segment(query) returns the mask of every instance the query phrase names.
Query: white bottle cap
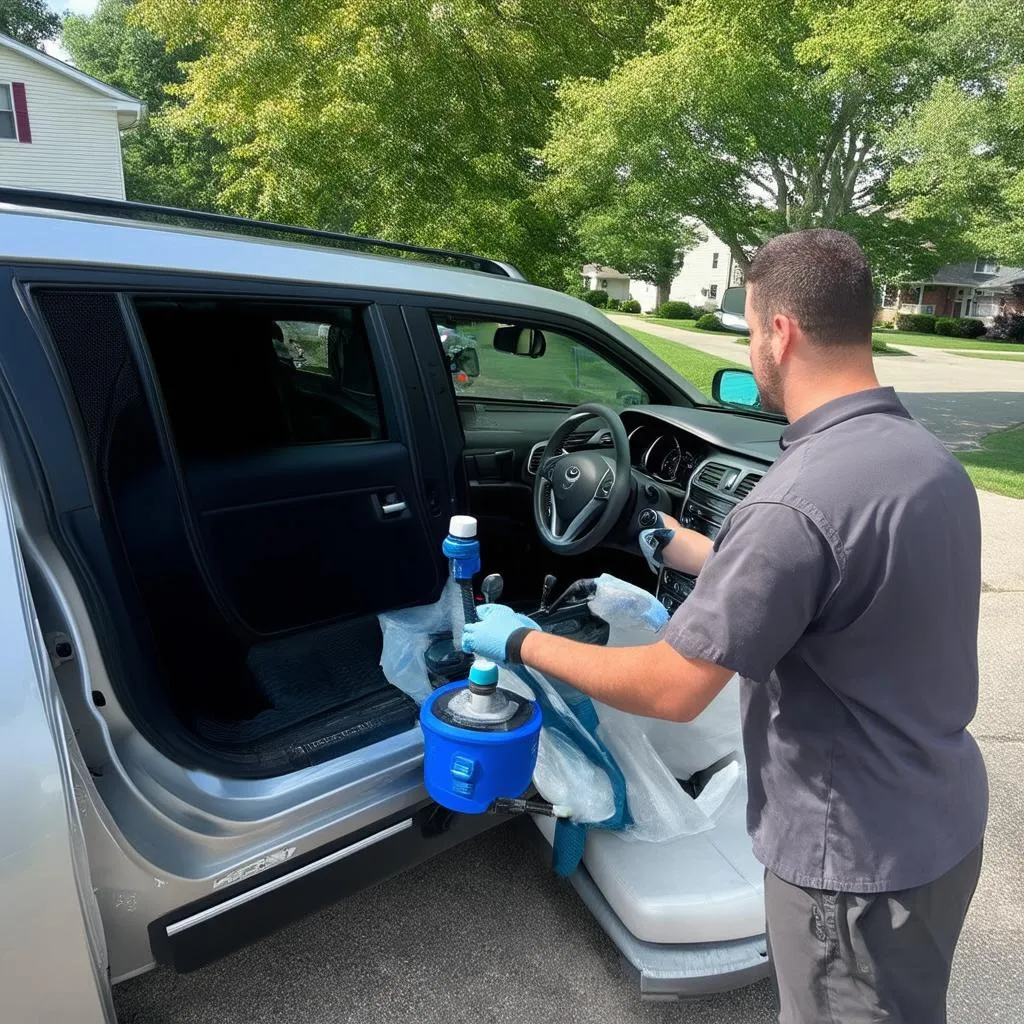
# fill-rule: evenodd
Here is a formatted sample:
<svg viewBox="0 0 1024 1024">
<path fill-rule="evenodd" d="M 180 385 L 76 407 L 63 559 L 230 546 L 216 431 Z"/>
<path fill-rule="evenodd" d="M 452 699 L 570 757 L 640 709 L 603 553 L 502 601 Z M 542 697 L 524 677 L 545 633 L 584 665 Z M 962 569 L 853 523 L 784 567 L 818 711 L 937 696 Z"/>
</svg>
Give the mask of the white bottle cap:
<svg viewBox="0 0 1024 1024">
<path fill-rule="evenodd" d="M 477 521 L 474 516 L 460 515 L 451 516 L 449 527 L 449 535 L 463 539 L 474 538 L 477 536 Z"/>
</svg>

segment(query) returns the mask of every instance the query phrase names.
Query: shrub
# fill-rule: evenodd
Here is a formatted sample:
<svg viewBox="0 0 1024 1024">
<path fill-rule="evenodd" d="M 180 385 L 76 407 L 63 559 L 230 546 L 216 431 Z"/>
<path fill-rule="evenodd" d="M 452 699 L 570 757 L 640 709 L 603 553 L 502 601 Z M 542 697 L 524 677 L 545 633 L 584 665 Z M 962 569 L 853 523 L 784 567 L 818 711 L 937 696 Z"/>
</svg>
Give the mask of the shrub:
<svg viewBox="0 0 1024 1024">
<path fill-rule="evenodd" d="M 955 328 L 954 332 L 957 337 L 966 338 L 976 338 L 985 333 L 986 327 L 983 321 L 975 318 L 966 317 L 954 321 Z"/>
<path fill-rule="evenodd" d="M 936 317 L 930 314 L 901 314 L 896 317 L 897 330 L 921 333 L 935 333 Z"/>
<path fill-rule="evenodd" d="M 985 337 L 987 338 L 1015 343 L 1024 343 L 1024 313 L 998 314 L 994 319 L 993 326 L 987 330 Z"/>
<path fill-rule="evenodd" d="M 606 307 L 609 310 L 617 311 L 621 309 L 621 303 L 619 299 L 613 297 L 609 297 L 607 302 Z"/>
<path fill-rule="evenodd" d="M 584 300 L 593 306 L 600 308 L 606 307 L 608 303 L 608 293 L 600 289 L 596 289 L 587 292 L 584 296 Z"/>
<path fill-rule="evenodd" d="M 706 313 L 697 319 L 695 325 L 698 329 L 715 331 L 723 329 L 719 319 L 711 313 Z"/>
<path fill-rule="evenodd" d="M 954 336 L 957 328 L 957 322 L 954 318 L 948 317 L 944 317 L 936 319 L 935 326 L 935 334 L 942 336 Z"/>
<path fill-rule="evenodd" d="M 682 301 L 666 301 L 657 309 L 656 314 L 659 318 L 674 319 L 691 319 L 695 316 L 693 308 L 689 303 Z"/>
<path fill-rule="evenodd" d="M 632 299 L 622 301 L 620 308 L 622 312 L 631 313 L 641 313 L 641 306 L 638 300 Z"/>
</svg>

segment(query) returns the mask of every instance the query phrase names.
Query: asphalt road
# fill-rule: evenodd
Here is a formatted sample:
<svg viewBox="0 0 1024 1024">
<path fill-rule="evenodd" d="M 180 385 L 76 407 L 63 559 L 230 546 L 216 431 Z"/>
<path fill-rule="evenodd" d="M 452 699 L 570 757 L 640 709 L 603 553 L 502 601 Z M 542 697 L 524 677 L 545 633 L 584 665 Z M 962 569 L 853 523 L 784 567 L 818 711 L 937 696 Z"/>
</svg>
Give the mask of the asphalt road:
<svg viewBox="0 0 1024 1024">
<path fill-rule="evenodd" d="M 122 1024 L 500 1024 L 683 1022 L 690 1024 L 767 1024 L 774 1019 L 768 983 L 696 1003 L 643 1005 L 612 947 L 568 885 L 553 877 L 534 847 L 515 827 L 504 826 L 412 871 L 328 908 L 196 973 L 181 975 L 162 969 L 118 986 L 114 996 Z M 1024 605 L 1024 502 L 982 493 L 984 536 L 980 655 L 982 674 L 981 702 L 973 730 L 983 748 L 990 774 L 991 810 L 981 882 L 962 937 L 951 985 L 950 1020 L 962 1024 L 1019 1023 L 1024 1002 L 1024 786 L 1024 676 L 1021 641 Z"/>
<path fill-rule="evenodd" d="M 952 351 L 908 346 L 908 356 L 876 356 L 875 367 L 882 384 L 895 387 L 908 410 L 951 448 L 970 448 L 994 430 L 1024 422 L 1024 362 L 972 359 Z M 651 324 L 638 323 L 635 318 L 612 316 L 613 321 L 624 327 L 633 327 L 745 365 L 749 362 L 747 349 L 731 338 Z"/>
</svg>

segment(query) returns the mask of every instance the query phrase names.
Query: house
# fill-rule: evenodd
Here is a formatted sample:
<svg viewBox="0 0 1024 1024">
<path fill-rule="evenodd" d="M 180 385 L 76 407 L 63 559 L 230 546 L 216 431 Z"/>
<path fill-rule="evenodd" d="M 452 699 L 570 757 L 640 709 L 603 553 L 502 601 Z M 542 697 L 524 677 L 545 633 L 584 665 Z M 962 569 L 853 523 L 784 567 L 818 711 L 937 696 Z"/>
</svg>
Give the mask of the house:
<svg viewBox="0 0 1024 1024">
<path fill-rule="evenodd" d="M 723 292 L 728 287 L 743 284 L 742 269 L 736 264 L 727 245 L 705 226 L 697 224 L 698 230 L 705 239 L 685 253 L 682 266 L 669 287 L 667 298 L 671 300 L 684 301 L 697 308 L 717 309 Z M 610 298 L 636 299 L 644 312 L 653 311 L 659 303 L 656 285 L 630 278 L 612 268 L 589 263 L 581 270 L 585 288 L 606 290 Z"/>
<path fill-rule="evenodd" d="M 1024 300 L 1012 294 L 1015 285 L 1024 286 L 1024 267 L 1000 267 L 993 259 L 980 259 L 952 264 L 940 268 L 930 281 L 917 282 L 899 287 L 888 285 L 882 287 L 880 320 L 893 320 L 898 313 L 927 313 L 942 317 L 974 317 L 988 322 L 999 313 L 1024 312 Z"/>
<path fill-rule="evenodd" d="M 120 133 L 138 124 L 145 112 L 144 103 L 46 54 L 0 33 L 0 185 L 122 199 L 126 198 L 121 154 Z"/>
<path fill-rule="evenodd" d="M 630 280 L 628 276 L 620 273 L 614 268 L 597 264 L 585 264 L 581 270 L 584 287 L 588 290 L 605 290 L 609 297 L 620 300 L 626 300 L 630 298 Z"/>
</svg>

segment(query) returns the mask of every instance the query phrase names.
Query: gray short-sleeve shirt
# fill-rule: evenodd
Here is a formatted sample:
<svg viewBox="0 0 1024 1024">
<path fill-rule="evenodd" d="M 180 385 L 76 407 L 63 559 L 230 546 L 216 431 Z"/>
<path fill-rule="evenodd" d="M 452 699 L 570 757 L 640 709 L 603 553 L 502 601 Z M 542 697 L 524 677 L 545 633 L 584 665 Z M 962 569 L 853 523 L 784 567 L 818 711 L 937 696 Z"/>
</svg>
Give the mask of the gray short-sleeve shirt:
<svg viewBox="0 0 1024 1024">
<path fill-rule="evenodd" d="M 928 883 L 952 868 L 982 840 L 987 814 L 987 779 L 980 751 L 966 728 L 976 712 L 978 685 L 977 638 L 980 585 L 980 519 L 976 492 L 960 465 L 935 438 L 911 418 L 891 388 L 878 388 L 831 401 L 788 427 L 782 438 L 783 453 L 752 493 L 729 514 L 691 594 L 667 625 L 663 638 L 681 653 L 729 667 L 743 676 L 741 705 L 748 780 L 748 824 L 757 857 L 772 871 L 791 884 L 856 892 L 892 891 Z"/>
</svg>

